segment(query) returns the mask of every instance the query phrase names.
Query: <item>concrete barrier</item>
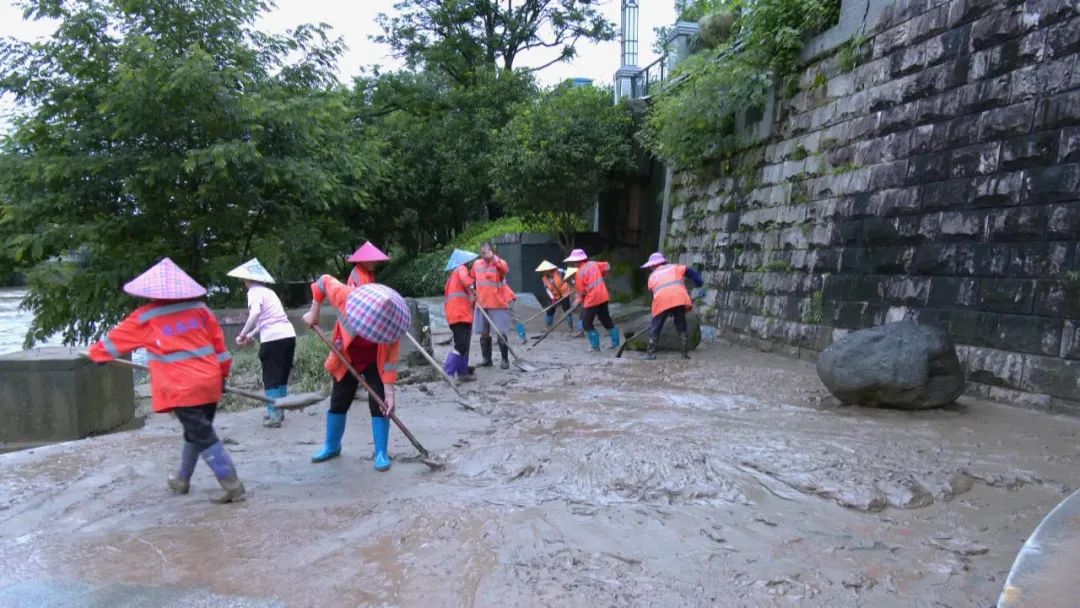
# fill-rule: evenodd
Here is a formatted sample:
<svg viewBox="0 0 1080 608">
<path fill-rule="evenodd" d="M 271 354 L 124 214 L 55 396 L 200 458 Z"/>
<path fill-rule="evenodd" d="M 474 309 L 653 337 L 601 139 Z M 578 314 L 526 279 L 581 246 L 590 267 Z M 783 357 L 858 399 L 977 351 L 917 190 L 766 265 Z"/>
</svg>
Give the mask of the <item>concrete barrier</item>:
<svg viewBox="0 0 1080 608">
<path fill-rule="evenodd" d="M 132 370 L 116 366 L 99 366 L 81 357 L 78 350 L 65 347 L 43 347 L 0 356 L 0 451 L 21 449 L 49 443 L 72 440 L 117 429 L 133 421 L 135 409 Z"/>
</svg>

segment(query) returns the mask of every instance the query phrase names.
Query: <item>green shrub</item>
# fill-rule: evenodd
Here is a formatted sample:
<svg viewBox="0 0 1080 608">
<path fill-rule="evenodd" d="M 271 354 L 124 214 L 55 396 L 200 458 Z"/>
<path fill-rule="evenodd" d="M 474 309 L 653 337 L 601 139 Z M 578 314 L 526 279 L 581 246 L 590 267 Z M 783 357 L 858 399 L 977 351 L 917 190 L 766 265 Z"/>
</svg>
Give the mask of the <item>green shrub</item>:
<svg viewBox="0 0 1080 608">
<path fill-rule="evenodd" d="M 297 338 L 293 368 L 290 376 L 289 389 L 291 393 L 318 391 L 328 392 L 330 385 L 330 378 L 323 365 L 328 353 L 328 348 L 313 332 L 305 332 Z M 261 379 L 261 365 L 258 358 L 258 346 L 239 348 L 234 354 L 229 384 L 233 386 L 261 393 L 263 389 Z M 226 393 L 218 406 L 224 411 L 239 411 L 256 407 L 262 407 L 262 403 L 243 397 Z"/>
</svg>

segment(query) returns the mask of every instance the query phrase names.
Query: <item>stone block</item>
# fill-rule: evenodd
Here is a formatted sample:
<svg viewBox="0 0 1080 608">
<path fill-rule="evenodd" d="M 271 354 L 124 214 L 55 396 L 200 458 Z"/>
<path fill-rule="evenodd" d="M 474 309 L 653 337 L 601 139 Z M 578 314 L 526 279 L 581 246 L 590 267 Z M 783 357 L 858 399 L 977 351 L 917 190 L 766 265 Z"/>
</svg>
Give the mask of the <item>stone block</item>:
<svg viewBox="0 0 1080 608">
<path fill-rule="evenodd" d="M 1035 297 L 1035 281 L 1024 279 L 990 278 L 980 279 L 979 302 L 980 309 L 993 312 L 1000 312 L 1014 314 L 1032 314 Z"/>
<path fill-rule="evenodd" d="M 1046 39 L 1047 53 L 1050 58 L 1059 58 L 1080 52 L 1080 18 L 1075 18 L 1064 22 L 1056 24 L 1048 30 Z"/>
<path fill-rule="evenodd" d="M 1019 171 L 1009 173 L 997 173 L 992 175 L 976 177 L 971 180 L 967 195 L 970 207 L 998 207 L 1016 205 L 1021 202 L 1023 193 L 1024 174 Z"/>
<path fill-rule="evenodd" d="M 1034 120 L 1034 128 L 1041 131 L 1060 128 L 1073 125 L 1080 124 L 1080 91 L 1072 91 L 1058 94 L 1043 100 L 1038 104 Z"/>
<path fill-rule="evenodd" d="M 1020 7 L 1010 7 L 1010 9 L 995 11 L 977 20 L 972 24 L 971 33 L 971 50 L 978 50 L 1000 44 L 1014 37 L 1019 29 L 1021 21 L 1021 14 Z"/>
<path fill-rule="evenodd" d="M 991 339 L 997 326 L 997 315 L 986 313 L 979 313 L 966 311 L 954 310 L 951 316 L 949 328 L 950 333 L 957 342 L 974 346 L 991 347 Z"/>
<path fill-rule="evenodd" d="M 987 238 L 991 241 L 1006 242 L 1025 241 L 1043 239 L 1047 224 L 1047 206 L 1020 206 L 1001 209 L 994 209 L 989 212 L 987 224 Z"/>
<path fill-rule="evenodd" d="M 1025 391 L 1050 395 L 1054 397 L 1074 400 L 1080 400 L 1080 361 L 1074 361 L 1053 357 L 1030 356 L 1025 367 L 1022 387 Z"/>
<path fill-rule="evenodd" d="M 64 347 L 43 347 L 0 356 L 0 440 L 0 444 L 6 448 L 23 448 L 48 443 L 72 440 L 113 430 L 131 422 L 135 416 L 133 378 L 131 369 L 114 365 L 99 366 L 82 357 L 77 350 Z"/>
<path fill-rule="evenodd" d="M 1031 243 L 1016 245 L 1009 248 L 1010 252 L 1007 274 L 1016 277 L 1026 277 L 1035 278 L 1064 276 L 1070 260 L 1070 248 L 1066 243 L 1054 242 L 1035 242 Z"/>
<path fill-rule="evenodd" d="M 881 111 L 877 127 L 877 135 L 884 136 L 897 132 L 909 130 L 916 125 L 916 115 L 918 107 L 918 102 L 914 101 L 885 110 Z"/>
<path fill-rule="evenodd" d="M 1028 204 L 1064 202 L 1080 200 L 1080 165 L 1076 163 L 1031 169 L 1025 173 L 1025 180 L 1023 201 Z"/>
<path fill-rule="evenodd" d="M 952 27 L 972 21 L 990 12 L 999 6 L 997 0 L 955 0 L 949 4 L 948 26 Z"/>
<path fill-rule="evenodd" d="M 1080 360 L 1080 321 L 1074 320 L 1065 320 L 1063 326 L 1061 342 L 1061 347 L 1059 353 L 1060 357 L 1073 360 Z"/>
<path fill-rule="evenodd" d="M 882 283 L 883 299 L 887 302 L 909 306 L 926 305 L 930 291 L 931 279 L 927 277 L 907 276 L 895 276 L 886 278 Z"/>
<path fill-rule="evenodd" d="M 974 267 L 972 274 L 982 277 L 1006 277 L 1009 273 L 1011 258 L 1010 252 L 1011 246 L 1005 245 L 976 244 L 972 246 L 971 256 Z"/>
<path fill-rule="evenodd" d="M 869 217 L 863 220 L 863 235 L 862 242 L 868 246 L 883 245 L 891 245 L 896 244 L 898 237 L 895 218 Z"/>
<path fill-rule="evenodd" d="M 977 241 L 984 235 L 986 227 L 987 211 L 946 211 L 941 214 L 940 231 L 941 239 L 945 241 Z"/>
<path fill-rule="evenodd" d="M 1074 319 L 1080 318 L 1080 283 L 1072 281 L 1039 280 L 1036 289 L 1034 314 L 1046 316 L 1059 317 Z"/>
<path fill-rule="evenodd" d="M 968 192 L 970 181 L 964 178 L 927 183 L 920 187 L 919 194 L 919 201 L 924 211 L 946 210 L 966 207 L 970 197 Z"/>
<path fill-rule="evenodd" d="M 1067 90 L 1072 86 L 1070 81 L 1073 74 L 1077 69 L 1075 58 L 1071 56 L 1060 60 L 1040 62 L 1034 65 L 1019 69 L 1011 74 L 1011 99 L 1015 102 L 1038 97 L 1044 97 Z"/>
<path fill-rule="evenodd" d="M 868 215 L 880 217 L 910 214 L 920 212 L 919 190 L 915 188 L 892 188 L 875 192 L 871 195 L 866 212 Z"/>
<path fill-rule="evenodd" d="M 908 162 L 904 160 L 881 163 L 871 167 L 869 190 L 879 190 L 901 186 L 905 183 L 906 179 Z"/>
<path fill-rule="evenodd" d="M 1080 127 L 1071 127 L 1061 130 L 1059 144 L 1059 151 L 1057 159 L 1059 163 L 1071 163 L 1080 162 Z"/>
<path fill-rule="evenodd" d="M 1024 24 L 1029 27 L 1041 27 L 1076 17 L 1080 12 L 1080 8 L 1074 0 L 1027 0 L 1024 4 Z"/>
<path fill-rule="evenodd" d="M 1052 404 L 1053 398 L 1048 395 L 1040 395 L 1028 392 L 1017 390 L 1011 388 L 990 386 L 985 398 L 997 402 L 1012 406 L 1042 411 L 1050 411 Z"/>
<path fill-rule="evenodd" d="M 978 305 L 979 280 L 972 278 L 936 276 L 930 278 L 930 287 L 927 299 L 927 305 L 933 307 L 949 308 L 956 307 L 962 308 L 966 307 L 970 308 Z"/>
<path fill-rule="evenodd" d="M 1011 100 L 1011 78 L 1009 74 L 981 80 L 982 76 L 973 76 L 969 74 L 970 80 L 977 81 L 960 88 L 960 102 L 957 110 L 964 115 L 976 112 L 980 112 L 1008 104 Z"/>
<path fill-rule="evenodd" d="M 1037 354 L 1051 356 L 1058 356 L 1060 352 L 1063 321 L 1058 319 L 1024 315 L 999 315 L 993 343 L 999 349 L 1023 353 Z"/>
<path fill-rule="evenodd" d="M 1000 163 L 1000 169 L 1004 171 L 1045 166 L 1053 163 L 1059 151 L 1059 132 L 1051 131 L 1013 138 L 1002 143 Z"/>
<path fill-rule="evenodd" d="M 940 230 L 940 223 L 941 215 L 937 213 L 931 213 L 918 216 L 905 216 L 897 219 L 898 242 L 908 245 L 916 245 L 931 240 L 936 240 Z"/>
<path fill-rule="evenodd" d="M 956 244 L 924 243 L 915 248 L 910 267 L 912 273 L 922 275 L 953 275 L 956 271 Z"/>
<path fill-rule="evenodd" d="M 1035 111 L 1035 101 L 1026 101 L 987 111 L 982 115 L 980 124 L 979 137 L 982 140 L 1006 138 L 1023 135 L 1029 132 Z"/>
<path fill-rule="evenodd" d="M 861 271 L 870 274 L 904 274 L 909 270 L 914 253 L 913 248 L 893 246 L 889 247 L 871 247 L 864 251 L 860 267 Z"/>
<path fill-rule="evenodd" d="M 918 184 L 948 179 L 950 175 L 950 154 L 945 152 L 932 153 L 912 156 L 909 160 L 908 168 L 907 183 L 912 184 Z"/>
<path fill-rule="evenodd" d="M 1001 146 L 1000 142 L 986 142 L 952 150 L 949 156 L 949 177 L 955 178 L 989 174 L 997 170 Z"/>
<path fill-rule="evenodd" d="M 972 347 L 967 349 L 968 353 L 967 362 L 967 376 L 970 381 L 991 385 L 1019 389 L 1022 385 L 1024 364 L 1027 356 L 1021 354 L 1005 351 L 982 347 Z"/>
<path fill-rule="evenodd" d="M 1076 240 L 1080 239 L 1080 205 L 1073 203 L 1053 205 L 1048 208 L 1048 217 L 1046 239 Z"/>
<path fill-rule="evenodd" d="M 939 149 L 967 146 L 978 141 L 979 125 L 979 115 L 974 114 L 958 117 L 948 121 L 940 132 L 935 129 L 935 137 L 942 137 L 938 145 Z"/>
</svg>

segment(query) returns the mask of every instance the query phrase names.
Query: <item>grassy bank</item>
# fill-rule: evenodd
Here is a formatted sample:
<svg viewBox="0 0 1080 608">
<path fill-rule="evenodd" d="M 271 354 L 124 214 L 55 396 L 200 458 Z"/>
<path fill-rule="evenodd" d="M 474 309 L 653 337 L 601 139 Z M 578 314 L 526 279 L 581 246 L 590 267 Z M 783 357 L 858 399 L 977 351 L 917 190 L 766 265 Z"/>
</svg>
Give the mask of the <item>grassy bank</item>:
<svg viewBox="0 0 1080 608">
<path fill-rule="evenodd" d="M 327 355 L 327 347 L 312 333 L 306 332 L 297 338 L 293 369 L 290 378 L 289 389 L 291 393 L 297 393 L 320 390 L 328 394 L 330 386 L 330 378 L 323 365 Z M 233 353 L 234 357 L 231 375 L 229 383 L 234 386 L 259 392 L 263 390 L 261 379 L 261 365 L 258 358 L 258 345 L 239 349 Z M 218 406 L 224 411 L 236 411 L 263 406 L 260 402 L 226 393 Z"/>
</svg>

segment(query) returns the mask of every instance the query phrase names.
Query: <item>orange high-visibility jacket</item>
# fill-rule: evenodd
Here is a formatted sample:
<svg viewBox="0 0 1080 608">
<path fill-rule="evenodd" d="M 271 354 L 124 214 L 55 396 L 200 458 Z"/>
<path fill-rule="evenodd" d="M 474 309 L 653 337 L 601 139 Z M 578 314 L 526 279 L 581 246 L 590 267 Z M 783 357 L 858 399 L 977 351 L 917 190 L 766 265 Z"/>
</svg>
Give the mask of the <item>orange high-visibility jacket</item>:
<svg viewBox="0 0 1080 608">
<path fill-rule="evenodd" d="M 490 263 L 480 258 L 473 264 L 472 271 L 474 278 L 478 304 L 485 309 L 492 309 L 507 308 L 509 300 L 506 299 L 506 293 L 503 288 L 505 276 L 509 271 L 509 267 L 507 263 L 496 255 Z"/>
<path fill-rule="evenodd" d="M 544 274 L 541 278 L 546 291 L 552 302 L 554 302 L 569 294 L 571 288 L 562 277 L 558 271 L 554 270 Z"/>
<path fill-rule="evenodd" d="M 693 308 L 692 300 L 684 283 L 687 267 L 683 265 L 671 264 L 665 264 L 654 269 L 648 280 L 648 287 L 653 297 L 651 309 L 652 316 L 656 316 L 666 310 L 679 307 L 683 307 L 688 311 Z"/>
<path fill-rule="evenodd" d="M 358 264 L 356 264 L 350 274 L 347 281 L 347 285 L 351 287 L 356 287 L 375 282 L 375 276 L 373 272 L 369 271 Z"/>
<path fill-rule="evenodd" d="M 331 305 L 337 310 L 339 317 L 343 314 L 348 295 L 355 289 L 329 275 L 322 275 L 317 281 L 311 284 L 312 299 L 321 304 L 328 298 Z M 400 351 L 400 341 L 389 344 L 378 344 L 376 362 L 383 384 L 396 384 Z M 347 366 L 331 351 L 323 366 L 338 382 L 349 373 Z M 348 356 L 349 347 L 354 337 L 338 322 L 334 327 L 333 342 L 340 351 Z"/>
<path fill-rule="evenodd" d="M 582 299 L 584 307 L 589 308 L 609 302 L 609 294 L 603 278 L 610 269 L 609 263 L 605 262 L 588 261 L 580 267 L 575 280 L 575 287 L 577 292 Z"/>
<path fill-rule="evenodd" d="M 135 310 L 104 338 L 89 349 L 90 358 L 97 362 L 105 362 L 122 356 L 138 348 L 145 348 L 150 373 L 153 411 L 166 412 L 173 408 L 195 406 L 216 403 L 221 399 L 224 380 L 230 372 L 232 360 L 216 317 L 202 301 L 189 300 L 174 302 L 154 301 Z"/>
<path fill-rule="evenodd" d="M 516 301 L 516 294 L 513 289 L 509 287 L 508 283 L 504 280 L 502 285 L 500 288 L 500 297 L 508 304 Z"/>
<path fill-rule="evenodd" d="M 464 323 L 472 323 L 474 314 L 469 290 L 475 282 L 465 265 L 461 265 L 453 270 L 447 280 L 444 292 L 445 299 L 444 308 L 447 324 Z"/>
</svg>

